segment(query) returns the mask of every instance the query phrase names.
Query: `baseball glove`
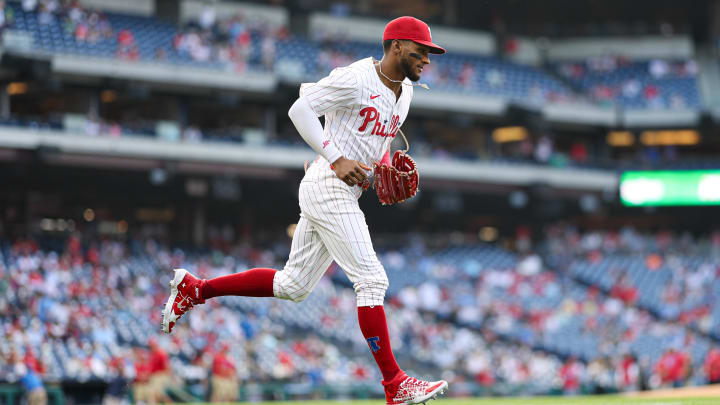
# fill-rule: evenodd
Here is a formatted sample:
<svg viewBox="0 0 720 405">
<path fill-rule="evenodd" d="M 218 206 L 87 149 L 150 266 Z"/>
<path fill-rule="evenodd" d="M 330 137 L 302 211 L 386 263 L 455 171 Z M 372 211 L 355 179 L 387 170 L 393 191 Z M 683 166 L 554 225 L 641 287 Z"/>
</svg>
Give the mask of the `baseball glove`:
<svg viewBox="0 0 720 405">
<path fill-rule="evenodd" d="M 412 158 L 406 152 L 407 150 L 397 150 L 393 155 L 391 165 L 384 163 L 374 163 L 374 182 L 373 186 L 382 205 L 390 205 L 402 202 L 414 196 L 417 192 L 419 181 L 419 174 L 416 164 Z"/>
</svg>

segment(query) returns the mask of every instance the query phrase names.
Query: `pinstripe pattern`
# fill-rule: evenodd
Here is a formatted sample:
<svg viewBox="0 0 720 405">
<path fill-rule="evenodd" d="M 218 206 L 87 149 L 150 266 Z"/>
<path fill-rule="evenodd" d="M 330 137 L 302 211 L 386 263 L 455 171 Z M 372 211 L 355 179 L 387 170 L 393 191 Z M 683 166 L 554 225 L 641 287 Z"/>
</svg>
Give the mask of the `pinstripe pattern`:
<svg viewBox="0 0 720 405">
<path fill-rule="evenodd" d="M 380 81 L 374 66 L 373 58 L 364 58 L 346 67 L 336 68 L 326 77 L 315 83 L 302 83 L 299 94 L 306 98 L 317 115 L 325 115 L 324 136 L 336 145 L 346 158 L 356 160 L 370 166 L 375 161 L 379 161 L 393 138 L 371 135 L 373 125 L 369 125 L 363 132 L 357 131 L 364 121 L 359 111 L 366 107 L 376 108 L 387 129 L 394 114 L 400 116 L 399 126 L 405 121 L 413 94 L 413 86 L 403 86 L 401 97 L 397 101 L 394 93 Z"/>
<path fill-rule="evenodd" d="M 292 253 L 286 265 L 284 270 L 276 273 L 273 285 L 273 292 L 275 297 L 292 300 L 299 303 L 307 297 L 333 260 L 328 251 L 320 240 L 319 235 L 310 221 L 308 221 L 302 213 L 294 234 L 291 249 Z M 314 268 L 322 271 L 310 272 L 298 272 L 298 270 Z"/>
<path fill-rule="evenodd" d="M 334 259 L 345 272 L 356 290 L 358 306 L 382 305 L 388 285 L 386 273 L 373 248 L 365 217 L 358 204 L 362 188 L 348 186 L 335 175 L 324 158 L 319 157 L 308 169 L 299 189 L 301 216 L 294 235 L 290 255 L 284 269 L 274 276 L 273 290 L 276 297 L 300 302 L 308 296 Z M 376 109 L 387 133 L 393 115 L 399 115 L 398 127 L 403 123 L 407 115 L 412 97 L 412 86 L 404 86 L 400 98 L 396 100 L 395 94 L 381 82 L 374 67 L 373 58 L 365 58 L 346 67 L 333 70 L 330 75 L 315 83 L 306 83 L 301 86 L 300 95 L 306 98 L 317 115 L 325 115 L 324 135 L 348 158 L 362 162 L 369 166 L 380 160 L 392 141 L 393 137 L 372 135 L 373 123 L 362 132 L 358 130 L 366 119 L 359 113 L 363 108 L 372 107 Z"/>
</svg>

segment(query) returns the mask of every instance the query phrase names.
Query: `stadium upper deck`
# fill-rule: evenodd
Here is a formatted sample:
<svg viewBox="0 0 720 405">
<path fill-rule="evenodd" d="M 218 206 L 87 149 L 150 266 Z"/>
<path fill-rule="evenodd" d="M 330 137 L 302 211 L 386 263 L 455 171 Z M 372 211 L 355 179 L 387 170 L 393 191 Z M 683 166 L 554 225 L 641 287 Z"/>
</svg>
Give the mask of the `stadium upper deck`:
<svg viewBox="0 0 720 405">
<path fill-rule="evenodd" d="M 179 27 L 155 16 L 141 16 L 97 11 L 76 5 L 59 5 L 51 9 L 40 2 L 34 7 L 24 7 L 18 2 L 8 2 L 3 30 L 30 34 L 29 52 L 158 63 L 170 72 L 173 65 L 240 74 L 250 71 L 263 72 L 282 79 L 291 77 L 295 80 L 315 80 L 332 68 L 369 55 L 382 57 L 377 41 L 370 44 L 331 36 L 314 40 L 289 31 L 287 26 L 279 26 L 237 15 L 229 16 L 213 16 L 211 21 L 205 21 L 203 14 Z M 537 108 L 549 103 L 586 103 L 592 105 L 610 101 L 622 108 L 651 109 L 697 110 L 701 108 L 696 68 L 679 72 L 673 69 L 660 79 L 653 68 L 663 59 L 638 61 L 626 66 L 614 66 L 601 69 L 581 69 L 587 65 L 582 61 L 573 65 L 570 76 L 564 76 L 554 70 L 500 59 L 490 54 L 481 55 L 464 52 L 452 52 L 444 57 L 435 59 L 423 77 L 437 92 L 494 99 Z M 687 60 L 680 60 L 682 64 L 692 63 Z"/>
</svg>

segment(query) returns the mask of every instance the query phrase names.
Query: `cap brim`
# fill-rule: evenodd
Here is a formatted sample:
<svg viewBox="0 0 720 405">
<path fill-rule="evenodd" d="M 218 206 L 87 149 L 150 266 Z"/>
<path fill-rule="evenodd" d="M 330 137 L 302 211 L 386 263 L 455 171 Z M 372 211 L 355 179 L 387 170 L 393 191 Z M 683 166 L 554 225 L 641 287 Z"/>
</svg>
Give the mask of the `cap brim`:
<svg viewBox="0 0 720 405">
<path fill-rule="evenodd" d="M 442 54 L 447 53 L 445 49 L 429 41 L 415 40 L 412 41 L 430 48 L 430 53 L 435 54 Z"/>
</svg>

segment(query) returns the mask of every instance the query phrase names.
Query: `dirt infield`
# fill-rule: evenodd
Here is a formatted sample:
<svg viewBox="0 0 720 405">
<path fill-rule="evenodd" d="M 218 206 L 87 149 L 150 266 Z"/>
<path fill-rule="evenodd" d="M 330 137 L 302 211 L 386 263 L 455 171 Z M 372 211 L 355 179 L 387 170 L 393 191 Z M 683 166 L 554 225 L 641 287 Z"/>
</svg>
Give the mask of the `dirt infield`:
<svg viewBox="0 0 720 405">
<path fill-rule="evenodd" d="M 713 385 L 691 387 L 685 387 L 673 389 L 666 389 L 649 391 L 635 392 L 626 395 L 630 397 L 655 399 L 664 398 L 703 398 L 720 397 L 720 384 L 715 384 Z"/>
</svg>

